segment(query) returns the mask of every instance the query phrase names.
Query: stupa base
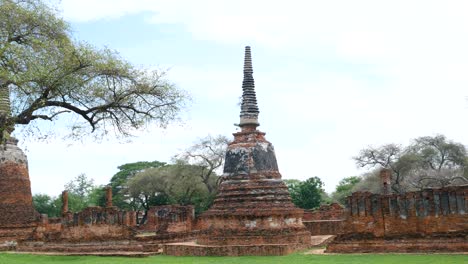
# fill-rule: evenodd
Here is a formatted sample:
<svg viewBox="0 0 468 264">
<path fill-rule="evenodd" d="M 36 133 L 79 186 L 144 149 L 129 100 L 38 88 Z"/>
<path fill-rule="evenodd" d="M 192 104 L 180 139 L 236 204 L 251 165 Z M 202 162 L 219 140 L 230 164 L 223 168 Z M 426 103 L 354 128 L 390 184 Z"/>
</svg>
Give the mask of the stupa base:
<svg viewBox="0 0 468 264">
<path fill-rule="evenodd" d="M 163 245 L 163 254 L 174 256 L 278 256 L 287 255 L 300 250 L 310 247 L 310 244 L 269 244 L 247 245 L 222 245 L 218 246 L 212 245 L 201 245 L 194 242 L 186 242 L 184 243 L 172 243 Z"/>
</svg>

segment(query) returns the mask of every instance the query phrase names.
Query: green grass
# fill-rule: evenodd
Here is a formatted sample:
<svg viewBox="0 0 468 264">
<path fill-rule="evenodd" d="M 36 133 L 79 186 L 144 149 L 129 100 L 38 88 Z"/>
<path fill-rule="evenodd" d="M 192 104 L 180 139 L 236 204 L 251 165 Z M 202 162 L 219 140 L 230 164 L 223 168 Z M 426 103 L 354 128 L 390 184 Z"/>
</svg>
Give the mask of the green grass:
<svg viewBox="0 0 468 264">
<path fill-rule="evenodd" d="M 468 264 L 468 255 L 402 255 L 396 254 L 374 255 L 369 254 L 363 255 L 312 255 L 294 254 L 286 256 L 272 257 L 183 257 L 157 256 L 145 258 L 104 257 L 78 257 L 26 255 L 10 254 L 4 253 L 0 255 L 0 264 L 44 264 L 48 263 L 55 264 L 136 264 L 155 264 L 160 263 L 169 264 L 173 263 L 182 264 L 186 263 L 201 264 L 205 263 L 220 264 L 248 263 L 263 264 L 273 264 L 277 263 L 294 264 L 303 264 L 307 263 L 320 264 L 326 264 L 330 263 L 337 264 L 410 264 Z"/>
</svg>

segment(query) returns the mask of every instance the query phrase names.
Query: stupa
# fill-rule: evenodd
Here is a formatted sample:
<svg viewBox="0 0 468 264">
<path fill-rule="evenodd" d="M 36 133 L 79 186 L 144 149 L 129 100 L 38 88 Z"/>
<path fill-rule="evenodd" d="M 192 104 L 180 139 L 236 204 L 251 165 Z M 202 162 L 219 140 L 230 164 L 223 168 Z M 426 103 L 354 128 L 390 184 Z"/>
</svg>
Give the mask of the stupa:
<svg viewBox="0 0 468 264">
<path fill-rule="evenodd" d="M 248 45 L 245 49 L 243 88 L 239 127 L 241 131 L 234 134 L 234 141 L 229 144 L 225 160 L 224 170 L 218 193 L 211 208 L 200 216 L 198 225 L 202 227 L 201 233 L 196 242 L 201 245 L 220 246 L 230 246 L 234 245 L 247 246 L 275 245 L 284 247 L 283 253 L 289 253 L 293 250 L 310 246 L 311 237 L 302 222 L 303 210 L 296 207 L 292 202 L 286 185 L 282 180 L 278 167 L 273 145 L 265 139 L 265 133 L 257 130 L 259 110 L 256 97 L 251 56 L 251 50 Z"/>
<path fill-rule="evenodd" d="M 27 157 L 21 149 L 17 145 L 18 141 L 9 134 L 13 131 L 13 127 L 4 129 L 3 134 L 3 139 L 0 143 L 0 228 L 17 228 L 26 227 L 31 225 L 35 225 L 39 218 L 39 215 L 33 206 L 30 182 L 28 170 L 28 166 Z M 0 118 L 7 119 L 10 115 L 10 105 L 8 88 L 4 87 L 0 87 Z M 3 238 L 0 235 L 0 240 Z"/>
</svg>

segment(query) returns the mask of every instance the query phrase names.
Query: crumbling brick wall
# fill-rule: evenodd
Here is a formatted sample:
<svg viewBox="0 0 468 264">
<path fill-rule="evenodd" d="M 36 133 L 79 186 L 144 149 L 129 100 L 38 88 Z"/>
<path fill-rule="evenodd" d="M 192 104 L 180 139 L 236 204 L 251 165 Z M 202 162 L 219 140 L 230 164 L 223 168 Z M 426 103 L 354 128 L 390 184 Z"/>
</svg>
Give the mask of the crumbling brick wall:
<svg viewBox="0 0 468 264">
<path fill-rule="evenodd" d="M 65 213 L 63 217 L 59 219 L 50 219 L 37 228 L 35 235 L 35 239 L 50 241 L 66 241 L 77 242 L 88 241 L 114 240 L 131 239 L 135 236 L 134 223 L 131 218 L 135 213 L 119 210 L 115 207 L 109 207 L 105 208 L 99 207 L 89 207 L 80 212 L 74 213 L 69 212 Z"/>
<path fill-rule="evenodd" d="M 167 206 L 158 206 L 150 207 L 150 210 L 148 212 L 148 217 L 146 222 L 139 227 L 140 230 L 156 231 L 156 234 L 172 233 L 183 232 L 191 232 L 193 224 L 195 215 L 193 206 L 166 205 Z"/>
<path fill-rule="evenodd" d="M 347 201 L 347 218 L 345 226 L 344 233 L 349 234 L 364 234 L 371 235 L 375 237 L 422 236 L 433 234 L 468 232 L 468 185 L 463 186 L 450 187 L 435 189 L 428 189 L 423 191 L 407 193 L 403 195 L 383 195 L 373 194 L 366 192 L 358 192 L 349 197 Z"/>
<path fill-rule="evenodd" d="M 333 203 L 329 205 L 322 205 L 320 208 L 312 210 L 304 210 L 303 223 L 309 232 L 313 235 L 335 235 L 342 232 L 345 215 L 345 211 L 343 207 L 337 203 Z"/>
<path fill-rule="evenodd" d="M 317 209 L 308 210 L 304 210 L 303 222 L 304 221 L 325 220 L 343 220 L 345 217 L 345 212 L 344 207 L 337 203 L 333 203 L 328 205 L 323 205 L 321 206 Z"/>
</svg>

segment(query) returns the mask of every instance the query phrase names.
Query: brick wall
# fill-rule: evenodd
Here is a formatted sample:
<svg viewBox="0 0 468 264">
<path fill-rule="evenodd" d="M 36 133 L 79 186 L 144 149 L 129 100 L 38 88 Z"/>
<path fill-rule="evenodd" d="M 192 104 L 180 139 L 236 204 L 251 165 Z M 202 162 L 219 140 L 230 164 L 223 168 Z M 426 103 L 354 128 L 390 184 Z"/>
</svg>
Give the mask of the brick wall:
<svg viewBox="0 0 468 264">
<path fill-rule="evenodd" d="M 304 210 L 303 221 L 325 220 L 341 220 L 345 218 L 345 211 L 343 207 L 339 204 L 337 203 L 333 203 L 329 205 L 323 205 L 318 208 L 319 209 L 308 210 Z"/>
<path fill-rule="evenodd" d="M 358 192 L 349 197 L 347 201 L 347 218 L 344 231 L 345 234 L 370 234 L 376 237 L 401 236 L 422 236 L 430 234 L 468 232 L 468 185 L 464 186 L 451 187 L 436 189 L 429 189 L 418 192 L 412 192 L 401 195 L 381 195 L 364 192 Z"/>
<path fill-rule="evenodd" d="M 131 218 L 135 216 L 134 212 L 121 211 L 114 207 L 89 207 L 80 212 L 74 213 L 68 212 L 64 214 L 62 218 L 53 218 L 43 221 L 34 232 L 34 239 L 48 241 L 68 241 L 73 242 L 94 241 L 130 239 L 134 237 L 135 233 L 133 229 L 135 221 Z"/>
<path fill-rule="evenodd" d="M 194 206 L 188 206 L 168 205 L 166 206 L 158 206 L 150 207 L 148 214 L 147 221 L 143 224 L 139 226 L 140 230 L 154 231 L 158 234 L 171 233 L 186 232 L 190 232 L 193 226 L 195 215 Z"/>
<path fill-rule="evenodd" d="M 303 223 L 309 232 L 313 235 L 335 235 L 341 233 L 343 229 L 344 220 L 345 216 L 345 211 L 343 207 L 337 203 L 333 203 L 329 205 L 322 205 L 320 208 L 312 210 L 304 210 Z"/>
</svg>

